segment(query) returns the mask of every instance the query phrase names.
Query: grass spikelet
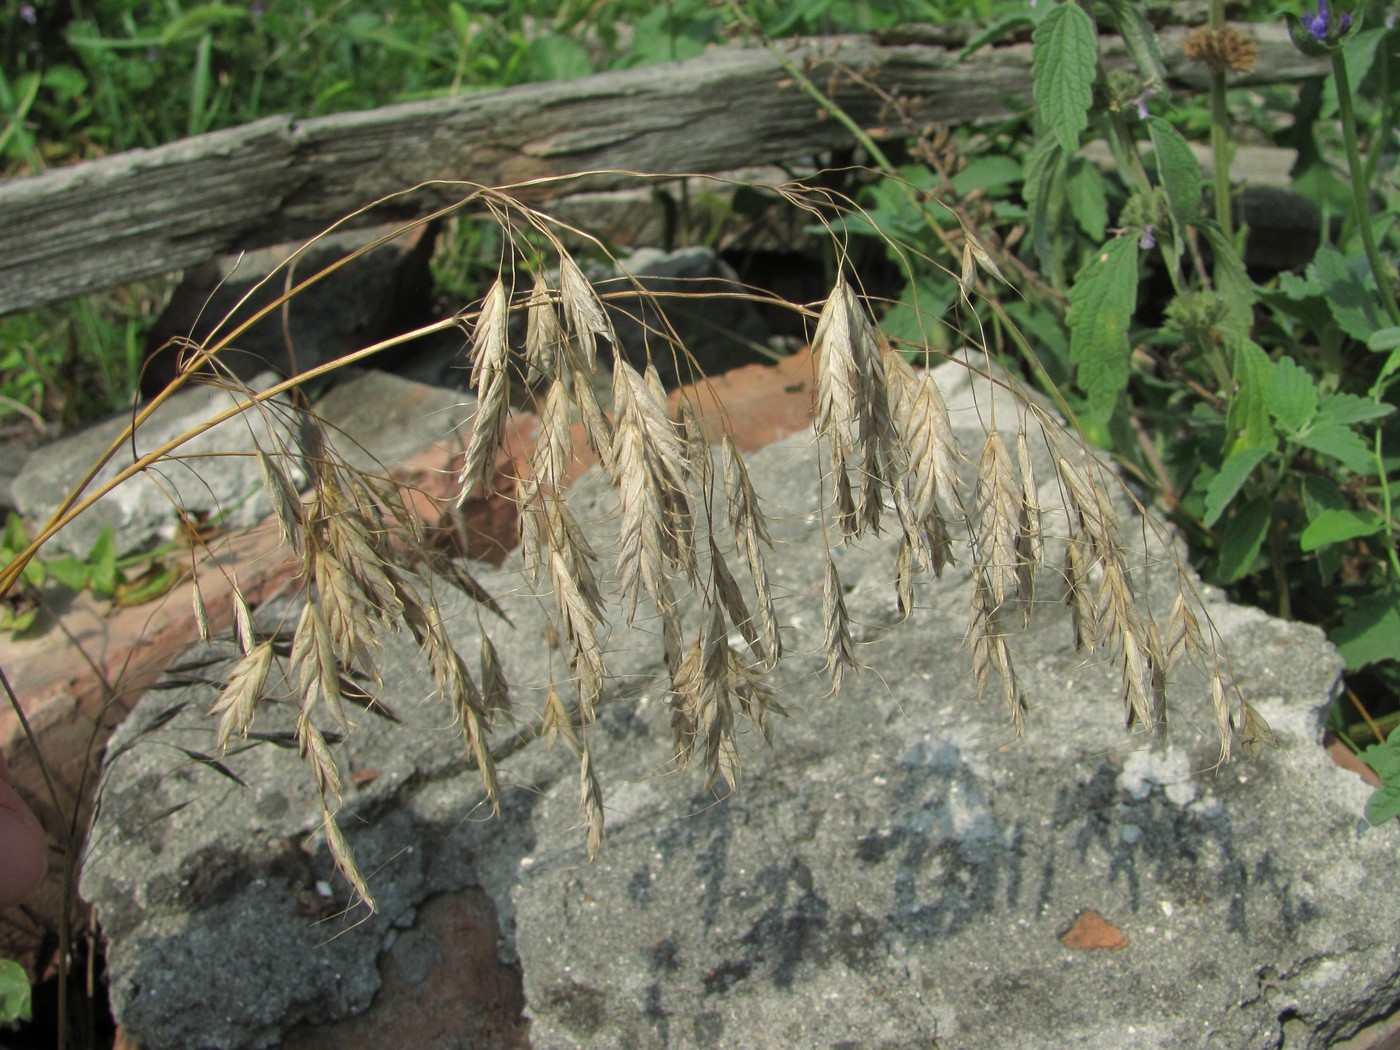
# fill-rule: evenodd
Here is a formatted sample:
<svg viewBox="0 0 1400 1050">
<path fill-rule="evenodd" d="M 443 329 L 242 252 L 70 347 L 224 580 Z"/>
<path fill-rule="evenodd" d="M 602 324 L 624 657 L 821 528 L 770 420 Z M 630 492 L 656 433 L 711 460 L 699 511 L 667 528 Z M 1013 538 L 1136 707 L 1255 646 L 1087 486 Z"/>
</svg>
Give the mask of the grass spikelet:
<svg viewBox="0 0 1400 1050">
<path fill-rule="evenodd" d="M 211 708 L 210 716 L 220 716 L 216 733 L 217 747 L 220 752 L 226 752 L 230 738 L 235 732 L 245 737 L 253 721 L 256 706 L 262 695 L 272 663 L 273 647 L 270 640 L 256 646 L 241 657 L 231 673 L 228 682 Z"/>
<path fill-rule="evenodd" d="M 343 709 L 339 667 L 330 633 L 317 604 L 309 600 L 303 607 L 294 635 L 290 657 L 291 670 L 296 675 L 301 711 L 308 717 L 318 698 L 324 702 L 341 733 L 348 734 L 351 728 Z"/>
<path fill-rule="evenodd" d="M 601 693 L 605 672 L 603 653 L 594 627 L 598 621 L 593 606 L 580 590 L 578 582 L 561 552 L 551 550 L 549 558 L 551 581 L 558 608 L 571 649 L 570 665 L 573 670 L 586 721 L 592 721 L 595 705 Z"/>
<path fill-rule="evenodd" d="M 555 492 L 563 486 L 568 469 L 573 460 L 573 448 L 571 430 L 571 403 L 565 383 L 557 379 L 550 383 L 540 418 L 540 433 L 532 457 L 532 472 L 543 492 Z"/>
<path fill-rule="evenodd" d="M 590 862 L 595 858 L 602 843 L 604 832 L 604 814 L 601 788 L 595 771 L 590 749 L 585 744 L 579 751 L 580 767 L 580 791 L 581 805 L 587 827 L 586 844 L 586 853 Z"/>
<path fill-rule="evenodd" d="M 1022 502 L 1018 476 L 1012 467 L 1007 448 L 999 430 L 993 428 L 988 431 L 979 467 L 974 503 L 976 523 L 976 550 L 980 568 L 994 609 L 1007 600 L 1008 590 L 1014 595 L 1019 576 L 1019 543 Z"/>
<path fill-rule="evenodd" d="M 296 726 L 299 755 L 310 764 L 319 795 L 324 799 L 329 796 L 339 799 L 342 787 L 340 772 L 324 736 L 304 709 L 298 716 Z"/>
<path fill-rule="evenodd" d="M 193 614 L 201 642 L 206 645 L 212 644 L 212 634 L 206 605 L 198 579 L 193 578 L 191 587 Z"/>
<path fill-rule="evenodd" d="M 852 328 L 863 316 L 843 272 L 839 273 L 834 287 L 821 311 L 812 340 L 812 351 L 817 363 L 817 381 L 815 419 L 817 430 L 831 444 L 834 460 L 841 460 L 857 446 L 859 399 L 862 385 L 857 334 Z"/>
<path fill-rule="evenodd" d="M 570 749 L 577 753 L 581 746 L 579 737 L 575 730 L 570 711 L 552 682 L 547 691 L 540 726 L 541 735 L 549 745 L 557 738 L 563 739 Z"/>
<path fill-rule="evenodd" d="M 921 524 L 939 511 L 939 499 L 946 500 L 955 511 L 958 507 L 958 466 L 962 456 L 954 437 L 945 403 L 930 371 L 916 373 L 900 354 L 890 351 L 885 354 L 886 371 L 890 378 L 892 423 L 899 448 L 903 451 L 902 476 L 914 520 Z"/>
<path fill-rule="evenodd" d="M 471 434 L 458 480 L 460 489 L 458 500 L 459 507 L 476 487 L 489 485 L 496 460 L 501 450 L 509 407 L 509 393 L 508 296 L 502 279 L 498 276 L 488 291 L 471 333 L 470 357 L 472 364 L 470 382 L 477 395 L 477 409 L 473 418 Z"/>
<path fill-rule="evenodd" d="M 985 696 L 992 669 L 997 672 L 1002 683 L 1004 701 L 1016 735 L 1020 735 L 1024 728 L 1024 714 L 1028 706 L 1016 672 L 1004 629 L 1000 621 L 1000 606 L 995 601 L 990 584 L 981 567 L 974 571 L 974 582 L 967 641 L 971 654 L 971 662 L 976 695 L 979 700 Z"/>
<path fill-rule="evenodd" d="M 616 340 L 611 323 L 594 289 L 570 255 L 561 251 L 559 258 L 559 275 L 560 297 L 568 332 L 583 358 L 583 371 L 592 372 L 596 367 L 596 340 L 599 335 L 615 346 Z"/>
<path fill-rule="evenodd" d="M 350 885 L 355 893 L 373 913 L 376 909 L 376 905 L 367 884 L 354 861 L 350 848 L 328 807 L 323 806 L 323 826 L 326 834 L 328 850 L 337 869 Z"/>
<path fill-rule="evenodd" d="M 561 376 L 565 339 L 565 334 L 560 323 L 555 299 L 542 274 L 536 274 L 532 290 L 527 303 L 527 321 L 525 341 L 525 358 L 528 368 L 528 381 L 532 383 L 542 379 L 556 381 Z"/>
<path fill-rule="evenodd" d="M 739 630 L 748 645 L 760 659 L 766 662 L 767 657 L 761 640 L 741 591 L 726 564 L 722 554 L 711 536 L 709 543 L 712 587 L 728 615 L 732 624 Z"/>
<path fill-rule="evenodd" d="M 488 725 L 493 724 L 498 716 L 510 717 L 510 699 L 509 686 L 497 652 L 489 637 L 483 632 L 481 640 L 480 664 L 481 686 L 484 710 L 487 714 Z"/>
<path fill-rule="evenodd" d="M 839 694 L 845 668 L 857 666 L 850 634 L 848 616 L 844 600 L 844 591 L 834 561 L 828 551 L 826 556 L 823 589 L 823 648 L 827 655 L 826 670 L 831 679 L 833 696 Z"/>
<path fill-rule="evenodd" d="M 633 622 L 641 591 L 646 591 L 664 615 L 668 610 L 666 577 L 669 565 L 679 564 L 694 572 L 694 553 L 683 538 L 689 535 L 689 509 L 682 477 L 678 474 L 685 462 L 684 450 L 674 425 L 666 415 L 664 402 L 630 364 L 620 357 L 614 360 L 614 403 L 617 419 L 614 434 L 612 476 L 618 493 L 621 522 L 617 566 L 628 624 Z"/>
<path fill-rule="evenodd" d="M 1025 431 L 1023 426 L 1017 434 L 1016 456 L 1019 469 L 1022 501 L 1020 510 L 1017 549 L 1019 574 L 1018 590 L 1027 604 L 1033 601 L 1035 576 L 1044 560 L 1044 541 L 1041 509 L 1039 504 L 1038 485 Z"/>
<path fill-rule="evenodd" d="M 233 590 L 232 598 L 234 609 L 234 618 L 235 638 L 241 651 L 247 655 L 258 645 L 253 625 L 251 611 L 246 599 L 239 588 L 235 586 Z"/>
<path fill-rule="evenodd" d="M 264 487 L 279 525 L 279 530 L 283 543 L 293 550 L 299 549 L 303 522 L 303 506 L 295 488 L 285 474 L 274 466 L 271 460 L 262 449 L 256 449 L 256 456 Z"/>
</svg>

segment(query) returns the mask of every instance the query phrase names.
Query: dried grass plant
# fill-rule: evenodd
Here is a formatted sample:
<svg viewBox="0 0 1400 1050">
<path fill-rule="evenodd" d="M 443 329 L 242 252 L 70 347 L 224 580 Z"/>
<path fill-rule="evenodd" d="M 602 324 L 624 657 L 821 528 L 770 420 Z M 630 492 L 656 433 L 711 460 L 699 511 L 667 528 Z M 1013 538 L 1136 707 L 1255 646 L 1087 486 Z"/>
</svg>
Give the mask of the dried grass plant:
<svg viewBox="0 0 1400 1050">
<path fill-rule="evenodd" d="M 530 203 L 554 181 L 501 188 L 462 184 L 460 202 L 422 221 L 454 212 L 498 225 L 503 246 L 498 274 L 480 300 L 422 330 L 368 347 L 243 399 L 204 428 L 242 412 L 291 415 L 295 445 L 259 450 L 257 462 L 306 601 L 289 636 L 260 636 L 246 600 L 236 593 L 236 635 L 242 656 L 211 703 L 220 748 L 248 738 L 271 681 L 295 684 L 296 742 L 319 791 L 329 848 L 346 879 L 371 908 L 374 900 L 336 823 L 342 780 L 334 744 L 354 730 L 345 705 L 376 706 L 354 682 L 377 682 L 376 652 L 386 631 L 408 630 L 494 806 L 499 794 L 491 734 L 506 723 L 564 742 L 578 762 L 588 853 L 595 854 L 604 836 L 602 792 L 588 733 L 609 686 L 608 626 L 653 619 L 671 677 L 668 701 L 676 766 L 701 765 L 707 788 L 739 782 L 738 730 L 746 721 L 771 742 L 778 706 L 764 676 L 785 655 L 779 612 L 764 560 L 771 545 L 762 503 L 739 448 L 726 435 L 712 451 L 700 429 L 694 397 L 708 396 L 702 383 L 670 414 L 656 364 L 666 354 L 675 375 L 703 381 L 683 342 L 661 324 L 650 327 L 646 348 L 620 353 L 608 306 L 644 290 L 594 285 L 565 243 L 589 239 Z M 1154 733 L 1163 726 L 1167 674 L 1185 657 L 1210 680 L 1223 760 L 1234 743 L 1253 745 L 1268 732 L 1233 683 L 1224 649 L 1168 536 L 1145 531 L 1175 564 L 1178 595 L 1163 628 L 1138 596 L 1115 504 L 1131 497 L 1078 437 L 1029 395 L 1010 385 L 1019 416 L 1014 433 L 991 416 L 976 460 L 959 445 L 932 371 L 912 366 L 921 348 L 896 347 L 882 334 L 832 223 L 856 205 L 828 191 L 793 183 L 771 191 L 834 233 L 837 280 L 823 303 L 800 308 L 812 322 L 816 432 L 822 452 L 826 536 L 821 630 L 830 691 L 835 694 L 858 662 L 833 547 L 886 528 L 892 536 L 892 576 L 901 610 L 912 611 L 921 574 L 940 575 L 960 551 L 971 561 L 966 650 L 977 697 L 998 690 L 1017 733 L 1027 704 L 1009 641 L 1027 624 L 1037 580 L 1054 577 L 1063 593 L 1075 647 L 1117 662 L 1127 723 Z M 499 614 L 467 565 L 431 552 L 398 489 L 383 476 L 350 466 L 304 402 L 278 400 L 300 384 L 418 337 L 455 326 L 462 330 L 477 401 L 458 478 L 462 498 L 490 483 L 502 450 L 513 385 L 528 384 L 540 409 L 539 441 L 516 489 L 524 578 L 550 612 L 556 671 L 534 697 L 517 696 L 486 630 L 478 654 L 459 652 L 445 624 L 439 595 L 452 586 Z M 243 330 L 328 273 L 296 283 L 276 302 L 197 345 L 186 345 L 179 377 L 154 403 L 144 406 L 18 560 L 0 570 L 2 594 L 45 542 L 110 489 L 176 455 L 185 437 L 134 458 L 107 484 L 92 483 L 101 465 L 122 455 L 156 407 L 182 385 L 221 376 L 220 359 Z M 616 558 L 607 564 L 564 497 L 576 420 L 616 497 Z M 1042 511 L 1029 446 L 1037 441 L 1049 451 L 1060 507 Z M 210 622 L 196 585 L 193 614 L 207 640 Z M 965 292 L 973 289 L 977 257 L 959 260 Z M 595 379 L 610 368 L 610 406 L 600 404 Z M 504 619 L 487 616 L 491 631 L 510 630 Z"/>
</svg>

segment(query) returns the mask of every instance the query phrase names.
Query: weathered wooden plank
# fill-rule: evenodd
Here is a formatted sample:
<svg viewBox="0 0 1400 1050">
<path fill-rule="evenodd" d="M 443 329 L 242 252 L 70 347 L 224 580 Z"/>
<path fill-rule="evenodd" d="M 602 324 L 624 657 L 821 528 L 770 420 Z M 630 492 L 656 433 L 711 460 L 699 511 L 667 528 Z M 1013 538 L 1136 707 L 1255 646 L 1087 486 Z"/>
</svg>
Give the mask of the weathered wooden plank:
<svg viewBox="0 0 1400 1050">
<path fill-rule="evenodd" d="M 221 253 L 304 238 L 377 199 L 434 180 L 502 185 L 587 171 L 712 172 L 792 158 L 849 144 L 849 135 L 789 81 L 777 59 L 763 48 L 719 49 L 685 62 L 301 121 L 281 117 L 0 184 L 0 314 L 190 266 Z M 1030 95 L 1030 53 L 1026 43 L 987 49 L 956 65 L 951 49 L 921 45 L 883 46 L 867 38 L 841 37 L 798 42 L 788 52 L 857 120 L 870 125 L 882 121 L 879 100 L 838 71 L 847 67 L 907 98 L 919 99 L 919 119 L 935 126 L 1001 119 L 1023 108 Z M 1316 75 L 1318 66 L 1301 59 L 1275 27 L 1252 27 L 1261 44 L 1260 81 Z M 398 198 L 363 218 L 366 223 L 413 217 L 460 197 L 461 187 L 441 184 Z M 619 174 L 589 176 L 590 189 L 622 183 Z"/>
</svg>

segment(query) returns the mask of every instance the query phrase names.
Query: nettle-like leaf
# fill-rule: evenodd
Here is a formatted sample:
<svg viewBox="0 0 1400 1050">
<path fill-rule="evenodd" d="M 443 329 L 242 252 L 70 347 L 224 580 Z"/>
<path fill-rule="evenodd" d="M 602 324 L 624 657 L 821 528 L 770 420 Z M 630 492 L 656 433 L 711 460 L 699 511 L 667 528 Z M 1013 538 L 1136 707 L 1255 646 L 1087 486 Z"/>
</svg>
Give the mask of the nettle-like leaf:
<svg viewBox="0 0 1400 1050">
<path fill-rule="evenodd" d="M 1068 169 L 1069 175 L 1064 182 L 1066 198 L 1075 221 L 1092 241 L 1103 241 L 1109 220 L 1109 208 L 1103 175 L 1092 163 L 1081 157 L 1070 158 Z"/>
<path fill-rule="evenodd" d="M 1149 133 L 1153 144 L 1159 180 L 1166 194 L 1174 226 L 1174 250 L 1179 254 L 1183 247 L 1185 227 L 1197 223 L 1202 196 L 1202 183 L 1198 161 L 1187 140 L 1166 121 L 1158 117 L 1150 117 L 1147 122 Z"/>
<path fill-rule="evenodd" d="M 1208 486 L 1205 496 L 1203 524 L 1210 527 L 1219 519 L 1251 474 L 1271 454 L 1272 448 L 1265 446 L 1256 446 L 1242 449 L 1227 457 L 1219 472 Z"/>
<path fill-rule="evenodd" d="M 1259 553 L 1273 518 L 1273 500 L 1262 496 L 1249 501 L 1234 514 L 1225 527 L 1218 558 L 1218 571 L 1222 582 L 1231 583 L 1249 573 Z"/>
<path fill-rule="evenodd" d="M 1372 745 L 1359 753 L 1359 757 L 1378 774 L 1383 784 L 1367 802 L 1365 813 L 1367 821 L 1373 826 L 1378 826 L 1400 815 L 1400 733 L 1394 733 L 1383 743 Z"/>
<path fill-rule="evenodd" d="M 1352 539 L 1374 535 L 1383 529 L 1385 522 L 1379 513 L 1371 510 L 1360 511 L 1346 508 L 1324 510 L 1316 516 L 1304 530 L 1299 539 L 1299 546 L 1304 551 L 1312 551 L 1324 546 L 1343 543 Z"/>
<path fill-rule="evenodd" d="M 1342 624 L 1329 633 L 1329 637 L 1345 660 L 1348 668 L 1354 670 L 1374 662 L 1394 658 L 1400 651 L 1400 585 L 1393 584 L 1358 601 L 1344 613 Z"/>
<path fill-rule="evenodd" d="M 1300 478 L 1300 490 L 1305 514 L 1310 522 L 1315 521 L 1328 511 L 1348 509 L 1348 500 L 1333 479 L 1314 474 L 1307 474 Z M 1341 568 L 1344 549 L 1338 546 L 1323 545 L 1316 550 L 1316 561 L 1320 582 L 1327 585 Z"/>
<path fill-rule="evenodd" d="M 1290 358 L 1283 358 L 1272 363 L 1266 398 L 1268 410 L 1279 430 L 1287 435 L 1296 434 L 1312 421 L 1318 410 L 1318 397 L 1313 378 Z"/>
<path fill-rule="evenodd" d="M 1066 151 L 1071 153 L 1078 149 L 1080 134 L 1088 127 L 1088 112 L 1093 102 L 1093 87 L 1097 74 L 1097 31 L 1092 19 L 1077 3 L 1062 3 L 1045 15 L 1033 34 L 1032 67 L 1035 106 L 1045 132 L 1054 137 Z"/>
<path fill-rule="evenodd" d="M 1063 241 L 1058 235 L 1069 155 L 1055 138 L 1044 136 L 1037 141 L 1026 160 L 1025 193 L 1033 246 L 1038 260 L 1044 269 L 1052 274 L 1058 271 L 1055 261 L 1058 253 L 1062 250 Z"/>
<path fill-rule="evenodd" d="M 1199 219 L 1195 227 L 1209 243 L 1214 257 L 1212 279 L 1217 293 L 1221 296 L 1224 312 L 1218 326 L 1225 339 L 1247 340 L 1254 321 L 1253 310 L 1258 297 L 1257 288 L 1249 277 L 1243 260 L 1235 244 L 1214 221 Z"/>
<path fill-rule="evenodd" d="M 1157 30 L 1147 19 L 1142 10 L 1143 5 L 1135 0 L 1107 0 L 1106 5 L 1111 13 L 1114 24 L 1133 58 L 1141 75 L 1151 83 L 1161 85 L 1167 82 L 1167 74 L 1164 57 L 1159 43 Z"/>
<path fill-rule="evenodd" d="M 1293 436 L 1292 440 L 1301 445 L 1336 459 L 1354 473 L 1362 475 L 1375 473 L 1376 467 L 1373 450 L 1352 428 L 1329 419 L 1318 419 L 1307 431 Z"/>
<path fill-rule="evenodd" d="M 1227 425 L 1232 436 L 1230 452 L 1257 447 L 1273 448 L 1277 442 L 1274 426 L 1268 404 L 1274 366 L 1266 351 L 1246 336 L 1226 338 L 1225 343 L 1231 365 L 1231 373 L 1236 386 L 1227 411 Z"/>
<path fill-rule="evenodd" d="M 1396 406 L 1345 393 L 1335 393 L 1321 400 L 1318 409 L 1318 416 L 1343 424 L 1350 424 L 1375 420 L 1387 417 L 1394 413 Z"/>
<path fill-rule="evenodd" d="M 1112 414 L 1118 395 L 1127 385 L 1130 348 L 1128 332 L 1135 306 L 1138 287 L 1138 242 L 1132 237 L 1119 237 L 1105 244 L 1077 274 L 1070 292 L 1069 326 L 1071 330 L 1071 358 L 1077 366 L 1077 383 L 1089 398 L 1089 416 L 1105 422 Z"/>
<path fill-rule="evenodd" d="M 1325 244 L 1320 247 L 1308 267 L 1302 282 L 1295 280 L 1281 283 L 1281 288 L 1292 298 L 1315 296 L 1324 300 L 1338 328 L 1352 338 L 1364 342 L 1386 323 L 1365 257 L 1361 256 L 1349 260 L 1337 247 Z"/>
</svg>

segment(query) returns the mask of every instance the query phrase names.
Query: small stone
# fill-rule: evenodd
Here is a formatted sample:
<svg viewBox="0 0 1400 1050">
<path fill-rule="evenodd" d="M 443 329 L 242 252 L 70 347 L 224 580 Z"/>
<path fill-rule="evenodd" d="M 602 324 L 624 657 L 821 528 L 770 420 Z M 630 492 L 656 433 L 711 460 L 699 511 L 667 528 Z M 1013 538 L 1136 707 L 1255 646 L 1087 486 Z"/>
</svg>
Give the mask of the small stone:
<svg viewBox="0 0 1400 1050">
<path fill-rule="evenodd" d="M 1105 950 L 1118 951 L 1128 947 L 1129 941 L 1119 928 L 1105 920 L 1098 912 L 1091 909 L 1085 909 L 1079 913 L 1071 927 L 1059 937 L 1061 941 L 1067 948 L 1084 951 Z"/>
</svg>

